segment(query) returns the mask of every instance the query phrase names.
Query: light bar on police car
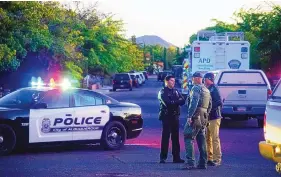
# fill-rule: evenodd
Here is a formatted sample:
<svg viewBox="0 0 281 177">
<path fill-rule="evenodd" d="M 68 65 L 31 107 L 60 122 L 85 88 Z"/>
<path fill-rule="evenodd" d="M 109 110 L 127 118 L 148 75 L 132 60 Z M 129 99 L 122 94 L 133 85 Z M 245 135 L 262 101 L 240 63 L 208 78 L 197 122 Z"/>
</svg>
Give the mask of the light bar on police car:
<svg viewBox="0 0 281 177">
<path fill-rule="evenodd" d="M 47 85 L 45 84 L 44 84 L 40 76 L 39 78 L 38 76 L 37 81 L 38 82 L 34 81 L 36 79 L 32 78 L 31 85 L 33 87 L 41 87 Z"/>
<path fill-rule="evenodd" d="M 71 85 L 70 81 L 66 78 L 64 79 L 62 83 L 57 84 L 54 80 L 55 79 L 51 78 L 49 83 L 48 84 L 44 83 L 40 77 L 38 77 L 37 82 L 33 79 L 35 78 L 33 77 L 31 82 L 31 86 L 34 87 L 38 87 L 36 88 L 44 86 L 51 87 L 62 87 L 63 89 L 67 89 L 71 87 Z"/>
</svg>

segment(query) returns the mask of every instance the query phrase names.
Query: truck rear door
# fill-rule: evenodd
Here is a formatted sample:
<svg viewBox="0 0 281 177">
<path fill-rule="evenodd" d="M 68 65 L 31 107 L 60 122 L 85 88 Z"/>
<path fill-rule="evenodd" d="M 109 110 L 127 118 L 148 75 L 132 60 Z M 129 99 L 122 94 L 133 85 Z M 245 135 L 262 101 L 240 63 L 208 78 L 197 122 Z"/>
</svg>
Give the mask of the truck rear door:
<svg viewBox="0 0 281 177">
<path fill-rule="evenodd" d="M 266 110 L 266 118 L 265 135 L 265 139 L 275 143 L 281 144 L 281 115 L 281 79 L 275 88 L 275 89 L 273 92 L 272 96 L 267 103 Z"/>
<path fill-rule="evenodd" d="M 214 59 L 214 66 L 215 70 L 226 69 L 227 67 L 226 58 L 225 43 L 223 42 L 217 42 L 212 44 L 214 54 L 213 52 L 213 56 L 214 55 L 212 58 Z"/>
<path fill-rule="evenodd" d="M 249 53 L 250 53 L 249 48 L 249 43 L 246 41 L 230 41 L 226 43 L 225 47 L 225 51 L 226 57 L 225 56 L 226 65 L 226 69 L 249 69 L 249 62 L 250 58 Z"/>
</svg>

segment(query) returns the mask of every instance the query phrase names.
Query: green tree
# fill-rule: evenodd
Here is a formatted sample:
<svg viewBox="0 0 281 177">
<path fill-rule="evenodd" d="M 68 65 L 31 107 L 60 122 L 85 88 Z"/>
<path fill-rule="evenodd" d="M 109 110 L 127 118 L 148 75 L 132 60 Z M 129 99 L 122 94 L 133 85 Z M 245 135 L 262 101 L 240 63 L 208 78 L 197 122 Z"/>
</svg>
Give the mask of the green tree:
<svg viewBox="0 0 281 177">
<path fill-rule="evenodd" d="M 84 9 L 67 9 L 57 2 L 0 2 L 0 24 L 1 28 L 0 33 L 0 71 L 16 71 L 21 65 L 25 63 L 26 57 L 29 57 L 31 53 L 36 53 L 38 57 L 32 58 L 35 61 L 39 60 L 47 64 L 45 68 L 46 70 L 53 66 L 51 63 L 55 63 L 61 66 L 63 70 L 77 80 L 81 80 L 83 73 L 100 71 L 109 73 L 118 72 L 124 72 L 133 69 L 143 69 L 143 53 L 141 49 L 126 38 L 123 34 L 123 22 L 120 20 L 113 20 L 112 16 L 98 13 L 96 7 Z M 76 3 L 78 8 L 79 3 Z"/>
</svg>

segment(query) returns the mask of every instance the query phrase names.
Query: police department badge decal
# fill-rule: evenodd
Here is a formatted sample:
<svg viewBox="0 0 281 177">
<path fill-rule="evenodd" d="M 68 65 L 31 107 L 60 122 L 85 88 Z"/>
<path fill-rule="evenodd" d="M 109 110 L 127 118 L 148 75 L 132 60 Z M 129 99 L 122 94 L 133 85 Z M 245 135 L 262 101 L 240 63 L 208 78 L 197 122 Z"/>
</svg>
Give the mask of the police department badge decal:
<svg viewBox="0 0 281 177">
<path fill-rule="evenodd" d="M 238 60 L 232 59 L 234 60 L 229 61 L 228 64 L 231 70 L 232 69 L 239 69 L 241 65 L 241 62 Z"/>
<path fill-rule="evenodd" d="M 41 130 L 43 133 L 47 133 L 50 132 L 51 128 L 50 129 L 51 122 L 49 118 L 44 118 L 42 121 L 42 126 Z"/>
</svg>

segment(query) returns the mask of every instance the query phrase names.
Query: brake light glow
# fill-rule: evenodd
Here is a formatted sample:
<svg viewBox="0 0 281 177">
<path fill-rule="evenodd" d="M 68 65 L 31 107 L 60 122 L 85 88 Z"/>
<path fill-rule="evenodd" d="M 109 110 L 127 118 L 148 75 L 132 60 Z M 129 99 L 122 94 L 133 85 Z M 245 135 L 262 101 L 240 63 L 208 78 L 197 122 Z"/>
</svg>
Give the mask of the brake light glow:
<svg viewBox="0 0 281 177">
<path fill-rule="evenodd" d="M 271 96 L 272 92 L 271 88 L 270 90 L 269 88 L 267 91 L 267 99 Z"/>
</svg>

